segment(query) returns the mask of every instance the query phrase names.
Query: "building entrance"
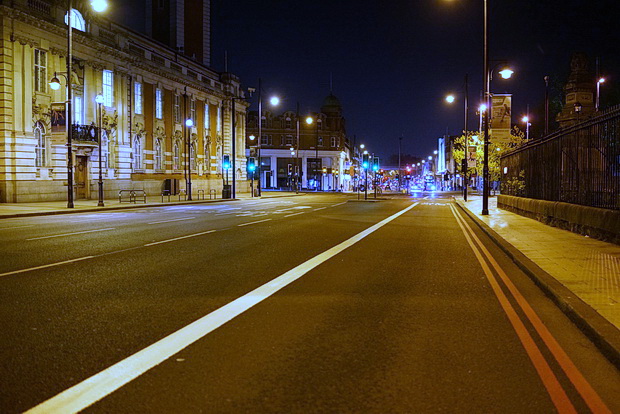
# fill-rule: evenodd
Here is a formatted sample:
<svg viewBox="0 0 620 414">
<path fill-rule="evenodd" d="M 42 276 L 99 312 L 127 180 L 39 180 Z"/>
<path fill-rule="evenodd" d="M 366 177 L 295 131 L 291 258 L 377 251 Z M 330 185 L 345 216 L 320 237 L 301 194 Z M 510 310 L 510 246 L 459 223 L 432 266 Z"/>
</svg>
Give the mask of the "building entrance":
<svg viewBox="0 0 620 414">
<path fill-rule="evenodd" d="M 88 188 L 87 171 L 88 157 L 78 155 L 76 158 L 76 164 L 75 168 L 74 177 L 76 193 L 76 199 L 89 199 L 89 193 Z"/>
</svg>

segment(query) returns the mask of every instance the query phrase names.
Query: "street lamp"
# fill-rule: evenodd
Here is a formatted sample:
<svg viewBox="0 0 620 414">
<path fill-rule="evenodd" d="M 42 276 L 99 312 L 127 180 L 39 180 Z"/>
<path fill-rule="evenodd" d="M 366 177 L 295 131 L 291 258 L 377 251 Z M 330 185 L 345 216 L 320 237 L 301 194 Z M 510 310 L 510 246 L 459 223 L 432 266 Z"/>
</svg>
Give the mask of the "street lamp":
<svg viewBox="0 0 620 414">
<path fill-rule="evenodd" d="M 485 46 L 484 59 L 485 73 L 484 94 L 487 109 L 484 113 L 485 123 L 484 121 L 483 166 L 483 184 L 482 215 L 489 215 L 489 210 L 488 206 L 490 191 L 489 150 L 490 141 L 489 132 L 489 113 L 492 107 L 491 101 L 490 86 L 493 72 L 497 66 L 490 70 L 488 66 L 488 53 L 487 30 L 487 0 L 484 0 L 485 10 Z M 499 72 L 503 79 L 509 79 L 515 71 L 505 67 Z"/>
<path fill-rule="evenodd" d="M 529 129 L 531 125 L 531 124 L 529 121 L 529 115 L 528 117 L 527 115 L 522 118 L 522 122 L 524 122 L 526 126 L 526 141 L 529 141 Z"/>
<path fill-rule="evenodd" d="M 262 82 L 260 77 L 258 83 L 258 131 L 257 154 L 257 159 L 259 175 L 258 182 L 258 196 L 260 197 L 262 193 L 261 185 L 262 179 L 262 163 L 260 154 L 262 141 Z M 271 106 L 277 106 L 279 103 L 279 98 L 274 96 L 270 100 Z"/>
<path fill-rule="evenodd" d="M 464 133 L 463 154 L 463 158 L 461 168 L 463 176 L 463 195 L 464 201 L 467 201 L 467 150 L 469 142 L 468 137 L 468 74 L 465 74 L 464 81 Z M 481 105 L 479 109 L 480 111 L 480 119 L 482 122 L 482 113 L 487 110 L 485 105 Z M 454 96 L 452 101 L 445 99 L 450 103 L 454 102 Z"/>
<path fill-rule="evenodd" d="M 186 164 L 187 171 L 186 178 L 187 196 L 187 200 L 192 200 L 192 193 L 191 170 L 191 152 L 190 131 L 194 124 L 192 118 L 188 118 L 185 120 L 186 132 L 185 130 L 186 150 L 186 155 L 187 159 Z"/>
<path fill-rule="evenodd" d="M 97 134 L 98 140 L 98 200 L 98 206 L 103 207 L 104 205 L 104 192 L 103 188 L 102 167 L 102 136 L 101 132 L 102 126 L 102 104 L 104 103 L 104 99 L 103 95 L 99 94 L 94 98 L 98 106 L 98 112 L 97 116 L 98 120 Z"/>
<path fill-rule="evenodd" d="M 316 129 L 315 157 L 314 168 L 315 187 L 315 191 L 319 191 L 319 167 L 318 163 L 319 157 L 318 153 L 319 139 L 319 124 L 318 113 L 316 122 L 311 116 L 306 117 L 306 121 L 307 125 L 311 125 L 315 121 Z"/>
<path fill-rule="evenodd" d="M 599 107 L 600 91 L 600 85 L 605 82 L 605 78 L 603 77 L 602 77 L 598 79 L 596 85 L 596 97 L 595 106 L 596 111 L 599 111 Z"/>
<path fill-rule="evenodd" d="M 74 208 L 73 181 L 72 136 L 72 82 L 71 78 L 72 70 L 72 15 L 73 9 L 72 4 L 72 0 L 67 0 L 67 45 L 66 68 L 67 93 L 66 108 L 67 148 L 67 208 Z M 90 3 L 94 11 L 101 12 L 107 8 L 107 0 L 92 0 Z M 60 82 L 55 73 L 54 77 L 50 82 L 50 88 L 57 91 L 60 87 Z"/>
</svg>

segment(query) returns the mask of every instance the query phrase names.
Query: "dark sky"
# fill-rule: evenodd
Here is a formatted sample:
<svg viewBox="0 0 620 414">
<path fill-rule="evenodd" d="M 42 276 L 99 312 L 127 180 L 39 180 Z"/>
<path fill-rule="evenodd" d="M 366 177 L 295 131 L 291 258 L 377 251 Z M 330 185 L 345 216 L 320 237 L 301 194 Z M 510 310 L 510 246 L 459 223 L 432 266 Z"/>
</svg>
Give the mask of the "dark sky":
<svg viewBox="0 0 620 414">
<path fill-rule="evenodd" d="M 228 69 L 240 76 L 245 86 L 255 87 L 260 76 L 266 93 L 276 93 L 284 99 L 282 109 L 295 109 L 296 101 L 300 102 L 302 112 L 317 110 L 329 92 L 331 75 L 333 79 L 333 92 L 341 101 L 347 122 L 347 132 L 384 157 L 398 151 L 398 136 L 403 136 L 403 152 L 423 156 L 429 155 L 436 146 L 437 138 L 446 133 L 457 134 L 463 129 L 463 100 L 452 106 L 447 105 L 442 98 L 449 92 L 462 93 L 464 74 L 469 73 L 471 107 L 479 104 L 482 84 L 482 0 L 407 0 L 368 1 L 338 0 L 284 1 L 212 0 L 212 66 L 217 70 L 224 70 L 224 51 L 228 51 Z M 492 92 L 513 94 L 513 123 L 517 123 L 530 104 L 534 133 L 543 126 L 542 110 L 544 95 L 544 75 L 550 75 L 555 89 L 561 88 L 568 74 L 571 53 L 585 51 L 591 58 L 594 70 L 594 58 L 599 55 L 601 71 L 609 78 L 601 94 L 603 104 L 620 103 L 620 14 L 614 1 L 608 0 L 489 0 L 490 59 L 509 59 L 516 72 L 511 80 L 493 79 Z M 477 118 L 471 110 L 470 125 L 477 124 Z"/>
</svg>

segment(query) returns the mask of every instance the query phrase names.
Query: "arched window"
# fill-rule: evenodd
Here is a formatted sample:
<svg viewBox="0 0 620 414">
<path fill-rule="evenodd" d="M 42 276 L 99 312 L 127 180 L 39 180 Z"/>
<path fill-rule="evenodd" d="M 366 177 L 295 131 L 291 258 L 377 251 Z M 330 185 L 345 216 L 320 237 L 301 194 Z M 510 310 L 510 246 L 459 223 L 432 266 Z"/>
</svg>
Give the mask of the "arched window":
<svg viewBox="0 0 620 414">
<path fill-rule="evenodd" d="M 36 167 L 46 166 L 46 153 L 47 147 L 46 143 L 44 126 L 39 122 L 37 122 L 34 129 L 34 135 L 36 140 L 35 155 L 35 163 Z"/>
<path fill-rule="evenodd" d="M 194 142 L 190 144 L 190 170 L 193 171 L 196 169 L 196 143 Z"/>
<path fill-rule="evenodd" d="M 179 162 L 180 158 L 180 150 L 178 141 L 175 141 L 173 149 L 173 170 L 180 170 L 180 166 Z"/>
<path fill-rule="evenodd" d="M 82 15 L 78 10 L 72 8 L 71 13 L 71 24 L 72 28 L 85 32 L 86 31 L 86 27 L 85 20 Z M 65 14 L 65 24 L 68 24 L 68 14 L 69 13 Z"/>
<path fill-rule="evenodd" d="M 323 128 L 323 124 L 321 119 L 318 119 L 317 122 L 317 128 L 320 130 L 324 129 Z"/>
<path fill-rule="evenodd" d="M 285 120 L 285 128 L 287 129 L 291 129 L 292 127 L 292 122 L 290 117 L 287 117 Z"/>
<path fill-rule="evenodd" d="M 134 139 L 133 152 L 134 166 L 134 170 L 143 168 L 142 167 L 142 154 L 141 141 L 139 136 L 138 136 Z"/>
<path fill-rule="evenodd" d="M 161 140 L 156 138 L 155 147 L 154 162 L 154 166 L 155 170 L 159 170 L 163 169 L 162 156 L 162 151 Z"/>
</svg>

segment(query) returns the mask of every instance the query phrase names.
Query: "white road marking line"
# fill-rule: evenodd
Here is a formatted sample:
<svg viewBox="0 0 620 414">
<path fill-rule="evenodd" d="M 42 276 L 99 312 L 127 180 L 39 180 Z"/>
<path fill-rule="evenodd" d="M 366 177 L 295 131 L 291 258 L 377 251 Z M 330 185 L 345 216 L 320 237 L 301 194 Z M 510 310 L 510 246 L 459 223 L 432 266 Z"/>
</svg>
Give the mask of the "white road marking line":
<svg viewBox="0 0 620 414">
<path fill-rule="evenodd" d="M 60 237 L 81 234 L 106 231 L 113 230 L 116 228 L 103 228 L 105 229 L 100 229 L 92 230 L 77 232 L 60 234 L 54 235 L 37 237 L 33 238 L 25 239 L 28 241 L 44 239 Z"/>
<path fill-rule="evenodd" d="M 205 336 L 274 294 L 298 279 L 313 269 L 361 240 L 382 227 L 415 207 L 417 202 L 394 214 L 343 242 L 312 258 L 252 291 L 244 295 L 134 354 L 34 407 L 26 412 L 31 414 L 40 413 L 77 413 L 105 397 Z"/>
<path fill-rule="evenodd" d="M 346 200 L 345 202 L 334 204 L 329 207 L 333 207 L 338 206 L 340 205 L 348 203 L 347 202 Z"/>
<path fill-rule="evenodd" d="M 216 232 L 216 230 L 211 230 L 207 231 L 184 236 L 179 237 L 165 240 L 146 244 L 143 246 L 146 247 L 166 243 L 174 241 L 198 236 L 211 233 Z"/>
<path fill-rule="evenodd" d="M 57 266 L 64 264 L 75 262 L 88 259 L 94 258 L 96 256 L 87 256 L 81 258 L 64 261 L 50 264 L 24 269 L 9 272 L 3 273 L 0 274 L 0 277 L 7 276 L 15 274 L 24 273 L 30 271 L 47 268 Z"/>
<path fill-rule="evenodd" d="M 196 217 L 191 217 L 187 218 L 181 218 L 166 220 L 154 222 L 146 223 L 150 225 L 153 224 L 157 224 L 171 222 L 187 220 L 191 220 L 195 218 Z"/>
<path fill-rule="evenodd" d="M 288 217 L 294 216 L 302 214 L 305 214 L 305 212 L 299 212 L 297 213 L 289 214 L 284 216 L 285 218 Z"/>
<path fill-rule="evenodd" d="M 24 225 L 22 226 L 8 227 L 4 227 L 0 228 L 0 230 L 10 230 L 22 228 L 32 227 L 35 225 Z"/>
<path fill-rule="evenodd" d="M 328 208 L 326 207 L 319 207 L 321 208 L 317 208 L 312 211 L 317 211 L 322 210 Z"/>
<path fill-rule="evenodd" d="M 272 220 L 270 217 L 269 219 L 266 219 L 252 222 L 240 224 L 236 225 L 240 227 L 242 226 L 246 226 L 249 225 L 256 224 Z"/>
</svg>

